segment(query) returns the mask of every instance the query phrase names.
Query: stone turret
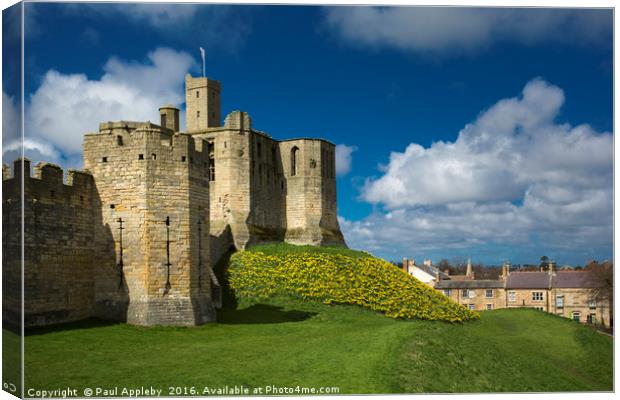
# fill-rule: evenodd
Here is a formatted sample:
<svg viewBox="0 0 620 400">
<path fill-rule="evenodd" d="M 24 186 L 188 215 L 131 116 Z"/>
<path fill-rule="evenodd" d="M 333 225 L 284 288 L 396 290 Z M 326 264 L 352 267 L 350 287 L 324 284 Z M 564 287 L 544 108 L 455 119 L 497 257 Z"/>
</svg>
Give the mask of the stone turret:
<svg viewBox="0 0 620 400">
<path fill-rule="evenodd" d="M 186 123 L 188 132 L 193 132 L 203 130 L 209 128 L 221 126 L 220 105 L 220 99 L 221 85 L 219 81 L 203 77 L 193 77 L 187 73 L 185 78 L 186 88 Z"/>
<path fill-rule="evenodd" d="M 180 128 L 179 121 L 179 109 L 171 104 L 167 104 L 159 109 L 160 115 L 160 126 L 169 129 L 173 132 L 179 132 Z"/>
</svg>

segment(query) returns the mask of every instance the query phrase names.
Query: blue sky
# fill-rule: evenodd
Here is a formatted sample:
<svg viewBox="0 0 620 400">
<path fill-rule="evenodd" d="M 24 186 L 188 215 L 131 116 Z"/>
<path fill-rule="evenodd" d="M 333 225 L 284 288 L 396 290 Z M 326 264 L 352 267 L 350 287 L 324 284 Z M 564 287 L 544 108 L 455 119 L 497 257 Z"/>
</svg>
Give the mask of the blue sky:
<svg viewBox="0 0 620 400">
<path fill-rule="evenodd" d="M 200 74 L 199 45 L 207 49 L 207 75 L 221 81 L 223 114 L 239 108 L 250 113 L 254 126 L 278 139 L 302 136 L 320 136 L 339 145 L 338 203 L 342 229 L 349 244 L 392 260 L 404 257 L 446 259 L 468 257 L 487 264 L 535 262 L 544 254 L 563 264 L 584 264 L 588 259 L 611 259 L 613 235 L 612 148 L 612 12 L 608 10 L 335 7 L 94 4 L 27 4 L 26 8 L 25 81 L 27 155 L 34 161 L 45 159 L 70 167 L 81 167 L 81 137 L 85 131 L 96 131 L 98 121 L 112 119 L 157 120 L 157 106 L 171 102 L 183 107 L 183 74 Z M 9 69 L 3 77 L 4 162 L 15 157 L 9 107 L 18 103 L 19 88 Z M 12 28 L 4 26 L 5 61 Z"/>
</svg>

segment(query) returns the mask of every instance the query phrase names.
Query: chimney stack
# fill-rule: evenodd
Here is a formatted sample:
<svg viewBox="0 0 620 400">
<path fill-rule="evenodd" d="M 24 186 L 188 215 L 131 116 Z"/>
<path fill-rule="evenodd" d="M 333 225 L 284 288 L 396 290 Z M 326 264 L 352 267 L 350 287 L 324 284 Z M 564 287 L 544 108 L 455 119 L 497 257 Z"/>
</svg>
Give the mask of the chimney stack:
<svg viewBox="0 0 620 400">
<path fill-rule="evenodd" d="M 435 281 L 437 282 L 440 282 L 440 275 L 438 270 L 436 273 Z"/>
<path fill-rule="evenodd" d="M 473 273 L 471 261 L 471 258 L 468 258 L 466 274 L 467 277 L 473 279 Z"/>
<path fill-rule="evenodd" d="M 555 261 L 549 261 L 548 266 L 548 271 L 549 275 L 555 275 L 555 268 L 556 264 Z"/>
</svg>

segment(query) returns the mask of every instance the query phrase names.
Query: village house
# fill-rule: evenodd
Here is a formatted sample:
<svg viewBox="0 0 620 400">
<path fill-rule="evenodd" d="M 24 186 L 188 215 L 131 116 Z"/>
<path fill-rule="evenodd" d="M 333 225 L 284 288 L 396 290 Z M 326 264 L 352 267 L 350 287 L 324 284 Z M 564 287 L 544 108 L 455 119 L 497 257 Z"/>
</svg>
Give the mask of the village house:
<svg viewBox="0 0 620 400">
<path fill-rule="evenodd" d="M 611 327 L 612 313 L 610 300 L 602 298 L 598 295 L 600 285 L 593 271 L 556 270 L 555 263 L 551 262 L 546 270 L 536 271 L 510 271 L 510 263 L 503 264 L 501 277 L 495 280 L 475 280 L 469 261 L 466 275 L 458 275 L 436 274 L 435 281 L 432 286 L 456 302 L 472 310 L 492 310 L 502 308 L 518 308 L 522 307 L 533 308 L 587 324 L 598 325 L 607 328 Z"/>
</svg>

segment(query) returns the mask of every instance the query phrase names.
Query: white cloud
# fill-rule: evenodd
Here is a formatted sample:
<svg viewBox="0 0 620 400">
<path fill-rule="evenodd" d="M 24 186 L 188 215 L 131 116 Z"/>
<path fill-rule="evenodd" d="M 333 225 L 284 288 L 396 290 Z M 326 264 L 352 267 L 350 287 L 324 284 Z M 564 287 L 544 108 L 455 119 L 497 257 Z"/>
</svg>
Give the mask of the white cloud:
<svg viewBox="0 0 620 400">
<path fill-rule="evenodd" d="M 18 106 L 14 98 L 7 95 L 3 90 L 2 95 L 2 130 L 3 148 L 9 143 L 20 138 L 20 114 L 18 111 Z"/>
<path fill-rule="evenodd" d="M 490 245 L 548 246 L 573 251 L 611 246 L 612 237 L 613 195 L 612 189 L 613 139 L 611 133 L 599 133 L 587 125 L 572 126 L 554 122 L 565 99 L 562 89 L 535 78 L 527 84 L 519 97 L 502 100 L 480 114 L 474 122 L 465 126 L 455 142 L 437 142 L 426 148 L 412 142 L 403 152 L 393 152 L 387 165 L 381 166 L 382 176 L 367 180 L 361 194 L 361 199 L 385 207 L 386 212 L 377 211 L 361 221 L 340 220 L 348 242 L 354 246 L 374 250 L 387 247 L 400 249 L 439 250 L 472 248 Z"/>
<path fill-rule="evenodd" d="M 153 3 L 131 4 L 130 3 L 110 4 L 86 4 L 80 3 L 76 4 L 70 3 L 61 5 L 66 13 L 76 15 L 83 15 L 85 10 L 98 14 L 102 16 L 115 17 L 121 16 L 140 23 L 145 23 L 153 27 L 165 29 L 183 26 L 192 22 L 199 10 L 198 4 L 189 4 L 175 3 L 177 4 Z"/>
<path fill-rule="evenodd" d="M 32 94 L 28 102 L 26 112 L 26 135 L 34 141 L 50 144 L 62 152 L 65 156 L 70 157 L 80 153 L 84 133 L 97 131 L 100 122 L 121 119 L 141 121 L 151 120 L 157 123 L 159 119 L 158 108 L 167 102 L 179 106 L 184 102 L 184 76 L 195 62 L 189 54 L 165 48 L 160 48 L 148 54 L 148 61 L 141 63 L 121 60 L 114 57 L 110 58 L 104 67 L 104 75 L 98 80 L 90 80 L 83 74 L 65 74 L 52 70 L 46 73 L 39 88 Z"/>
<path fill-rule="evenodd" d="M 357 150 L 357 146 L 349 146 L 344 144 L 340 144 L 336 146 L 336 151 L 335 155 L 336 161 L 336 174 L 340 176 L 344 176 L 351 170 L 352 160 L 352 153 Z"/>
<path fill-rule="evenodd" d="M 348 42 L 356 46 L 389 47 L 407 51 L 454 54 L 474 51 L 487 46 L 496 41 L 508 41 L 529 44 L 533 44 L 543 41 L 558 41 L 588 43 L 597 42 L 603 35 L 608 35 L 611 41 L 612 13 L 608 10 L 484 8 L 430 7 L 325 7 L 325 20 L 328 27 Z"/>
</svg>

